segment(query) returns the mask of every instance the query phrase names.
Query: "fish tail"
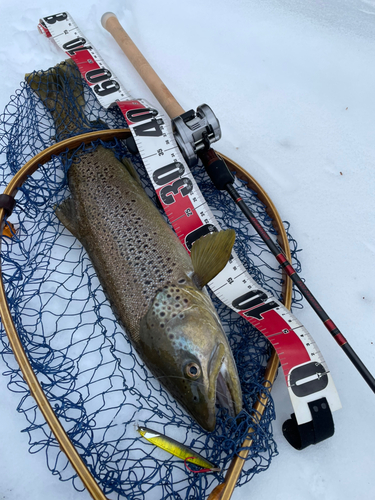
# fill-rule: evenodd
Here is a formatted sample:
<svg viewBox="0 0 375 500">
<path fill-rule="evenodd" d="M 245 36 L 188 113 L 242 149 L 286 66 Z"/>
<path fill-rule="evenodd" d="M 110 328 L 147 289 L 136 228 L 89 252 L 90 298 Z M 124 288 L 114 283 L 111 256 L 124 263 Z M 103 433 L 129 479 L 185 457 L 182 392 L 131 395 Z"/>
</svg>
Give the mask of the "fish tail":
<svg viewBox="0 0 375 500">
<path fill-rule="evenodd" d="M 85 99 L 81 74 L 73 60 L 68 59 L 45 71 L 39 71 L 24 75 L 25 79 L 34 92 L 38 95 L 45 107 L 51 112 L 56 128 L 56 140 L 60 141 L 66 138 L 92 129 L 89 122 L 84 114 Z"/>
</svg>

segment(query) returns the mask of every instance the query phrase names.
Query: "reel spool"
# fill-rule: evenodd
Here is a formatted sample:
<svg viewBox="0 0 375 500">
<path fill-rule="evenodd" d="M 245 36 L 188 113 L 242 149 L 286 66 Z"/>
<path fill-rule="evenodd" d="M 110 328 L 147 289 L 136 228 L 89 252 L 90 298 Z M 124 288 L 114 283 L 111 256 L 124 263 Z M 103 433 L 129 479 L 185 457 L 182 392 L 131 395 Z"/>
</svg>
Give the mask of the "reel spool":
<svg viewBox="0 0 375 500">
<path fill-rule="evenodd" d="M 209 148 L 212 143 L 218 141 L 221 137 L 221 131 L 220 124 L 216 116 L 210 107 L 206 104 L 199 105 L 196 112 L 192 109 L 172 119 L 172 126 L 175 139 L 183 156 L 189 167 L 193 166 L 198 162 L 197 153 L 202 150 Z"/>
</svg>

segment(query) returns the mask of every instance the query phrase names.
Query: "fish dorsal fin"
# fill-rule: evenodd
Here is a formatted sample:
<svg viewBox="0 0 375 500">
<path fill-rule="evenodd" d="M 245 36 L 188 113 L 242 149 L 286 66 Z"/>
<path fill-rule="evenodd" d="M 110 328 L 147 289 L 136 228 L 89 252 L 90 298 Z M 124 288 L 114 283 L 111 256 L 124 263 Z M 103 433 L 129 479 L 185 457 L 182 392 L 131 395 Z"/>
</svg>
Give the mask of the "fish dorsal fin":
<svg viewBox="0 0 375 500">
<path fill-rule="evenodd" d="M 219 274 L 226 265 L 230 257 L 235 238 L 235 232 L 232 228 L 228 230 L 211 233 L 198 239 L 193 245 L 191 251 L 191 257 L 196 277 L 199 284 L 202 288 L 210 281 L 218 274 Z"/>
</svg>

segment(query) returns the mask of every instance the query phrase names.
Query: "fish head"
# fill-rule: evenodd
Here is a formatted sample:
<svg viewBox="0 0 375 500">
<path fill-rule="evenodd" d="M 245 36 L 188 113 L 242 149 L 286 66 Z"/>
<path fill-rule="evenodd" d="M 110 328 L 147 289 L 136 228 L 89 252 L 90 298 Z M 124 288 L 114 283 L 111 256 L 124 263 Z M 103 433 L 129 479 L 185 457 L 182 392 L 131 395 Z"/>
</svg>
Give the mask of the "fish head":
<svg viewBox="0 0 375 500">
<path fill-rule="evenodd" d="M 169 284 L 157 293 L 141 323 L 139 347 L 142 358 L 157 379 L 169 392 L 193 417 L 205 430 L 213 431 L 216 421 L 216 402 L 227 408 L 230 415 L 235 416 L 242 408 L 242 395 L 236 366 L 225 334 L 213 305 L 206 292 L 191 284 L 179 285 Z"/>
</svg>

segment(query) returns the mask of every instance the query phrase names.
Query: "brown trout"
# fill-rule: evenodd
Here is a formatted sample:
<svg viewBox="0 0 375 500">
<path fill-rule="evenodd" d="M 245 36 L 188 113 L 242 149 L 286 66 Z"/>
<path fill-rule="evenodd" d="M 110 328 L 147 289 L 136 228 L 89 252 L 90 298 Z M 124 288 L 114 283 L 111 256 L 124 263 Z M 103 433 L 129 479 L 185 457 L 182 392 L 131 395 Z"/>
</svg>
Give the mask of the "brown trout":
<svg viewBox="0 0 375 500">
<path fill-rule="evenodd" d="M 95 151 L 83 153 L 78 161 L 74 161 L 68 171 L 69 197 L 55 211 L 60 221 L 81 242 L 88 254 L 115 314 L 127 333 L 132 344 L 150 371 L 170 393 L 205 430 L 212 431 L 215 426 L 215 402 L 225 406 L 233 417 L 242 409 L 242 395 L 237 371 L 228 342 L 213 304 L 203 287 L 227 264 L 234 241 L 234 230 L 224 231 L 207 236 L 194 243 L 190 256 L 149 198 L 134 175 L 132 168 L 117 160 L 112 150 L 99 146 Z M 26 75 L 26 80 L 52 114 L 56 128 L 56 136 L 60 139 L 72 132 L 82 118 L 71 103 L 63 102 L 67 95 L 73 96 L 82 107 L 81 90 L 74 79 L 82 80 L 74 63 L 70 59 L 47 71 Z"/>
</svg>

